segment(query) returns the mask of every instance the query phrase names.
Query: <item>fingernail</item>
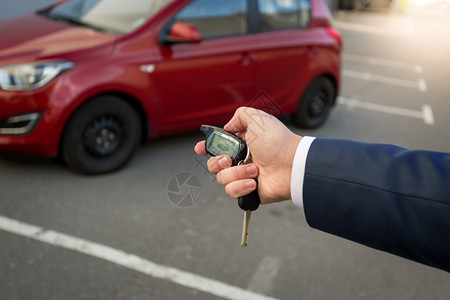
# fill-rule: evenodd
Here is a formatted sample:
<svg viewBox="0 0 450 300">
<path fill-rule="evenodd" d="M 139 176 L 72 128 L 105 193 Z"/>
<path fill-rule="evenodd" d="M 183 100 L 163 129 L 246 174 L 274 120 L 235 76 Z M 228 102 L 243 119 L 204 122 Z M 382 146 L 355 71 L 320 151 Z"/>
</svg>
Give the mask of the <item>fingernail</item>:
<svg viewBox="0 0 450 300">
<path fill-rule="evenodd" d="M 246 188 L 250 189 L 254 189 L 256 186 L 256 182 L 253 180 L 249 180 L 245 182 L 245 184 Z"/>
<path fill-rule="evenodd" d="M 228 161 L 227 157 L 224 157 L 220 159 L 218 163 L 220 167 L 224 168 L 227 167 L 228 167 Z"/>
<path fill-rule="evenodd" d="M 250 165 L 246 167 L 247 174 L 250 176 L 255 176 L 257 173 L 257 169 L 254 165 Z"/>
</svg>

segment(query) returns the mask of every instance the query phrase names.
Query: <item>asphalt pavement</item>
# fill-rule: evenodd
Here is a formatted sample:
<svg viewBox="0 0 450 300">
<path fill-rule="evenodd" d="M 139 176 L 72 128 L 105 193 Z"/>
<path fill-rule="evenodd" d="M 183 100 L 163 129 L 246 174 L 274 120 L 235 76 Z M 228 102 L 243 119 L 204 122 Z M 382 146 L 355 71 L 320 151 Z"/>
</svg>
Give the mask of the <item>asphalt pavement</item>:
<svg viewBox="0 0 450 300">
<path fill-rule="evenodd" d="M 130 163 L 119 172 L 101 176 L 85 176 L 74 173 L 52 160 L 0 155 L 0 299 L 377 299 L 450 299 L 450 277 L 448 273 L 365 247 L 312 229 L 307 225 L 303 212 L 289 202 L 264 206 L 252 214 L 248 248 L 239 247 L 243 213 L 205 170 L 205 161 L 194 154 L 193 147 L 202 137 L 199 133 L 193 132 L 154 140 L 141 147 Z M 287 123 L 292 130 L 300 134 L 393 144 L 412 149 L 425 149 L 450 152 L 450 117 L 449 92 L 450 10 L 410 10 L 403 14 L 388 12 L 340 13 L 336 19 L 336 26 L 344 35 L 343 78 L 340 98 L 327 123 L 318 130 L 299 130 Z M 185 198 L 175 198 L 177 184 Z"/>
</svg>

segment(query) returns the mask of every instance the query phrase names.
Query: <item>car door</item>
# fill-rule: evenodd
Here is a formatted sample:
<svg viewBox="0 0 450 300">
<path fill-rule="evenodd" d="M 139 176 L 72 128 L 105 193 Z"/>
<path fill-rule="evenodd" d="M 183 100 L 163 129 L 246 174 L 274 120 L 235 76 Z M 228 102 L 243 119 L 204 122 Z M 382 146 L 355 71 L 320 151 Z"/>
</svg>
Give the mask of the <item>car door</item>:
<svg viewBox="0 0 450 300">
<path fill-rule="evenodd" d="M 257 87 L 255 77 L 255 60 L 254 53 L 257 49 L 256 36 L 249 33 L 248 10 L 248 0 L 194 0 L 174 16 L 173 22 L 181 22 L 191 24 L 198 28 L 204 39 L 199 43 L 174 44 L 161 47 L 162 59 L 156 66 L 156 73 L 161 102 L 161 117 L 166 129 L 174 127 L 180 128 L 180 124 L 191 127 L 201 123 L 211 123 L 216 124 L 224 121 L 231 116 L 236 108 L 243 105 L 257 93 Z"/>
<path fill-rule="evenodd" d="M 309 0 L 255 0 L 258 6 L 259 28 L 258 41 L 260 48 L 257 54 L 258 60 L 258 84 L 264 87 L 266 97 L 270 97 L 273 105 L 277 105 L 281 113 L 290 113 L 298 102 L 300 94 L 309 80 L 309 73 L 314 54 L 314 45 L 317 41 L 317 32 L 308 28 L 311 16 L 311 5 Z"/>
</svg>

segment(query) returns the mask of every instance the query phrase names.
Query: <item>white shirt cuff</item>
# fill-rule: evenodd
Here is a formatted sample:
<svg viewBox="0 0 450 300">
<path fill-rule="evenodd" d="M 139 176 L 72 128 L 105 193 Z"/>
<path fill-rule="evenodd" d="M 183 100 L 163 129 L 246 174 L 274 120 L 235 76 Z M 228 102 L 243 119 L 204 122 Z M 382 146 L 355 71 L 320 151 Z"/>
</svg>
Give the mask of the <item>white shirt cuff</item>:
<svg viewBox="0 0 450 300">
<path fill-rule="evenodd" d="M 297 148 L 292 167 L 291 178 L 291 197 L 294 204 L 298 207 L 303 209 L 303 186 L 307 156 L 311 145 L 315 138 L 315 137 L 304 136 L 301 140 Z"/>
</svg>

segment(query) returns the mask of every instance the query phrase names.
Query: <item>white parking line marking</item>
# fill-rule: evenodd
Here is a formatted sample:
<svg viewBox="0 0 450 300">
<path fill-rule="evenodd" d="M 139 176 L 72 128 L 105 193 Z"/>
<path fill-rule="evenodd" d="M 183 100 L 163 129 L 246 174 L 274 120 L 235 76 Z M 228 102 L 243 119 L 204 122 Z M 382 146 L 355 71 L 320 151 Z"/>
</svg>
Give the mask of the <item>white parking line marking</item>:
<svg viewBox="0 0 450 300">
<path fill-rule="evenodd" d="M 174 268 L 158 264 L 146 259 L 122 251 L 114 248 L 85 240 L 54 231 L 35 226 L 2 216 L 0 216 L 0 230 L 33 239 L 41 242 L 71 250 L 104 260 L 160 279 L 167 280 L 174 283 L 227 299 L 236 300 L 246 299 L 255 300 L 274 300 L 274 298 L 252 292 L 211 279 L 207 278 Z"/>
<path fill-rule="evenodd" d="M 418 111 L 401 108 L 382 105 L 373 103 L 369 103 L 361 101 L 355 99 L 351 99 L 342 97 L 338 97 L 338 103 L 346 105 L 354 108 L 358 108 L 384 113 L 403 116 L 408 117 L 422 119 L 426 125 L 434 125 L 434 119 L 431 107 L 429 105 L 425 105 L 422 107 L 422 111 Z"/>
<path fill-rule="evenodd" d="M 427 91 L 427 85 L 425 80 L 423 79 L 419 79 L 418 82 L 418 87 L 420 91 L 425 92 Z"/>
<path fill-rule="evenodd" d="M 372 34 L 376 34 L 390 37 L 403 38 L 408 39 L 413 38 L 415 34 L 413 28 L 402 28 L 401 26 L 397 26 L 393 31 L 393 29 L 383 28 L 371 26 L 360 24 L 351 23 L 339 21 L 334 21 L 333 23 L 338 29 L 348 30 L 366 33 Z"/>
<path fill-rule="evenodd" d="M 364 80 L 368 81 L 372 81 L 409 88 L 413 88 L 417 89 L 422 92 L 427 92 L 427 85 L 424 79 L 420 79 L 417 81 L 413 81 L 378 75 L 365 72 L 361 72 L 349 70 L 342 70 L 342 75 L 346 77 Z"/>
<path fill-rule="evenodd" d="M 375 57 L 362 56 L 358 55 L 350 54 L 346 54 L 342 54 L 342 58 L 347 61 L 357 62 L 362 63 L 374 65 L 379 65 L 394 68 L 408 70 L 415 72 L 419 74 L 423 72 L 423 67 L 419 65 L 402 62 L 394 60 L 387 59 Z"/>
<path fill-rule="evenodd" d="M 281 266 L 281 261 L 279 258 L 271 256 L 265 256 L 261 262 L 258 268 L 253 275 L 248 285 L 248 289 L 260 293 L 265 294 L 271 291 L 273 283 L 273 280 L 276 276 Z"/>
<path fill-rule="evenodd" d="M 425 123 L 430 125 L 434 125 L 435 122 L 434 119 L 433 113 L 431 107 L 429 105 L 425 105 L 421 108 L 423 109 L 424 121 Z"/>
</svg>

